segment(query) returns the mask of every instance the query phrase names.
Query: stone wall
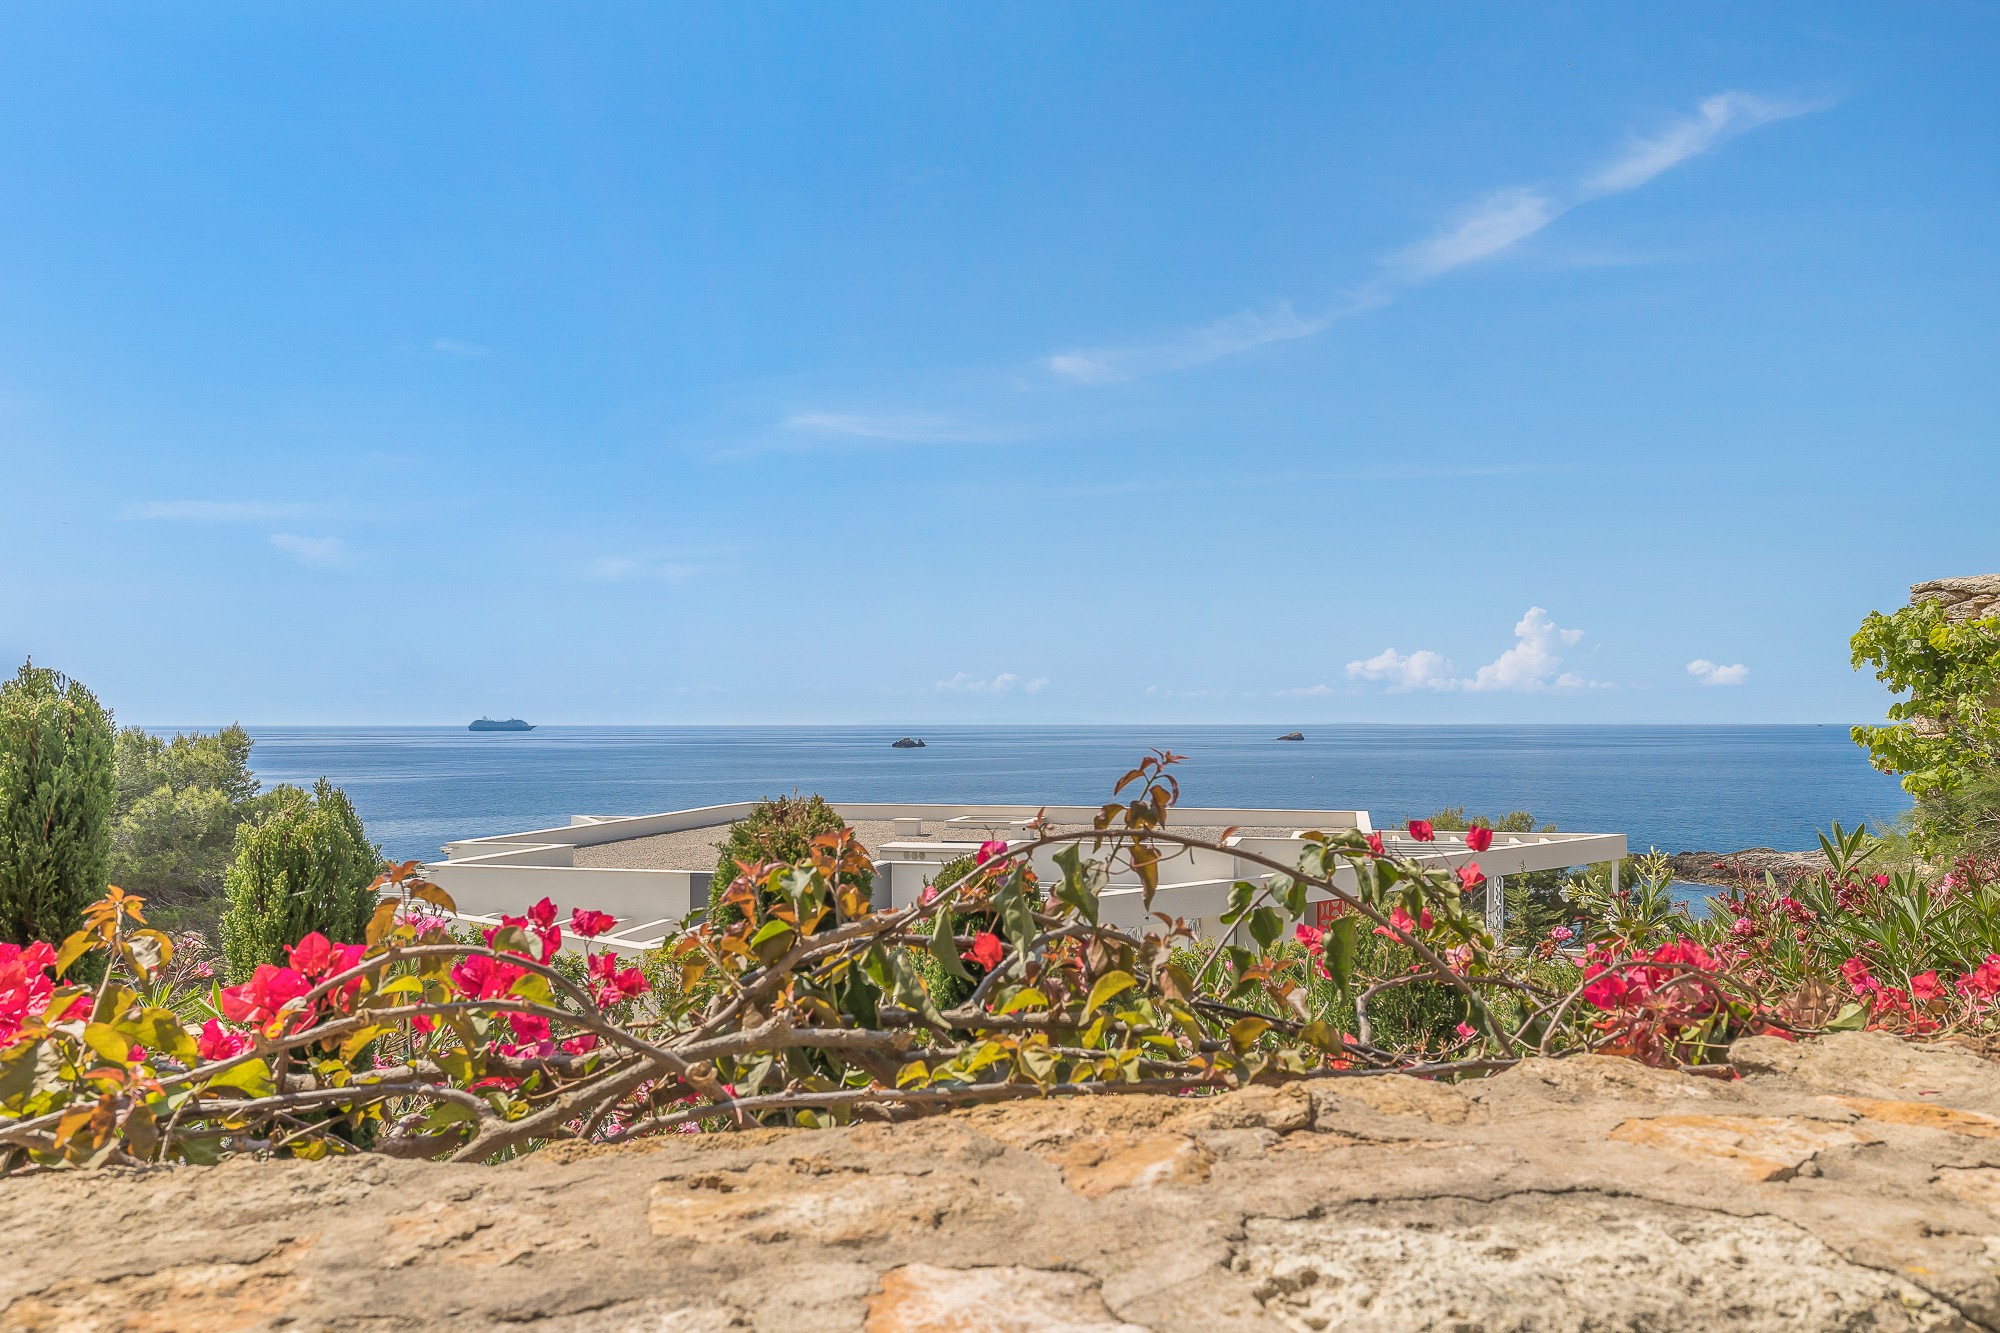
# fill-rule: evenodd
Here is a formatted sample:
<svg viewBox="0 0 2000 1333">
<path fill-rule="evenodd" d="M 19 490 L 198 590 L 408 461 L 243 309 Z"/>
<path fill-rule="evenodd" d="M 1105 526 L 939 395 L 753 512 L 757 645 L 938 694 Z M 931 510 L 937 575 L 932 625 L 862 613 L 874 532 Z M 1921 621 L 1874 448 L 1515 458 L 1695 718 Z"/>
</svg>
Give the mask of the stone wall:
<svg viewBox="0 0 2000 1333">
<path fill-rule="evenodd" d="M 1943 606 L 1948 622 L 1959 623 L 2000 614 L 2000 573 L 1930 580 L 1913 585 L 1911 591 L 1911 603 L 1935 602 Z"/>
</svg>

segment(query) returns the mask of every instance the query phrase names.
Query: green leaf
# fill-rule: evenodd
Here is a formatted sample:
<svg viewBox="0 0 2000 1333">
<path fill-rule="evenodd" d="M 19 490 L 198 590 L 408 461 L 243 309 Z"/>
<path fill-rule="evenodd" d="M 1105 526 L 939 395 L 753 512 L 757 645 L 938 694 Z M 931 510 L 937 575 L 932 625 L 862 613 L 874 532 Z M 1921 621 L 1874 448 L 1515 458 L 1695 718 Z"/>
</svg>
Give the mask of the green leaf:
<svg viewBox="0 0 2000 1333">
<path fill-rule="evenodd" d="M 794 933 L 792 925 L 788 922 L 780 920 L 771 920 L 758 930 L 749 942 L 752 949 L 756 950 L 766 943 L 788 933 Z"/>
<path fill-rule="evenodd" d="M 967 981 L 971 981 L 971 974 L 963 965 L 954 935 L 951 911 L 940 910 L 935 913 L 929 944 L 929 950 L 932 957 L 945 972 L 956 978 Z"/>
<path fill-rule="evenodd" d="M 1248 930 L 1262 952 L 1268 952 L 1284 931 L 1284 917 L 1277 909 L 1268 906 L 1258 908 L 1249 915 Z"/>
<path fill-rule="evenodd" d="M 1137 980 L 1129 973 L 1121 970 L 1107 973 L 1098 979 L 1090 992 L 1083 1012 L 1085 1016 L 1093 1013 L 1112 998 L 1137 985 Z"/>
<path fill-rule="evenodd" d="M 1256 885 L 1248 881 L 1239 880 L 1232 885 L 1227 908 L 1220 918 L 1222 924 L 1233 925 L 1242 919 L 1257 891 Z"/>
<path fill-rule="evenodd" d="M 1825 1025 L 1826 1031 L 1858 1031 L 1865 1028 L 1867 1020 L 1867 1012 L 1858 1002 L 1845 1005 L 1836 1017 Z"/>
<path fill-rule="evenodd" d="M 1336 918 L 1324 931 L 1322 943 L 1327 968 L 1335 986 L 1342 996 L 1351 997 L 1352 972 L 1357 948 L 1358 918 L 1351 912 Z"/>
</svg>

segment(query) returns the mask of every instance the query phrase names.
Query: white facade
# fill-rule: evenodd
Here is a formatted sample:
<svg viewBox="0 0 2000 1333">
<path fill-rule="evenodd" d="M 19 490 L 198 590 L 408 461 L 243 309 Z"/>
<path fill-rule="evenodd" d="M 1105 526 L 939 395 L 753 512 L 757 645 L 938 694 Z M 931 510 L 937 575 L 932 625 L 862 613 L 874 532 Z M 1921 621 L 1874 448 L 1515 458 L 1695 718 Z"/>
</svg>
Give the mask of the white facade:
<svg viewBox="0 0 2000 1333">
<path fill-rule="evenodd" d="M 718 841 L 730 824 L 752 813 L 756 801 L 639 816 L 574 816 L 570 825 L 447 843 L 447 860 L 427 866 L 426 874 L 451 894 L 462 916 L 490 922 L 548 896 L 564 911 L 581 907 L 612 913 L 619 925 L 599 942 L 626 951 L 650 949 L 706 905 L 715 854 L 683 856 L 701 863 L 672 868 L 577 865 L 578 849 L 592 848 L 592 860 L 616 859 L 617 844 L 669 834 L 712 832 Z M 1287 866 L 1296 864 L 1304 831 L 1373 830 L 1365 811 L 1175 807 L 1169 827 L 1193 831 L 1241 830 L 1226 838 L 1227 851 L 1188 849 L 1163 861 L 1152 909 L 1212 930 L 1233 883 L 1271 873 L 1239 854 L 1257 853 Z M 1100 807 L 832 803 L 851 824 L 887 825 L 891 832 L 868 847 L 876 862 L 875 905 L 907 906 L 952 859 L 975 853 L 986 840 L 1022 841 L 1025 823 L 1041 815 L 1060 827 L 1088 826 Z M 1383 832 L 1390 851 L 1454 867 L 1475 860 L 1497 887 L 1506 875 L 1620 860 L 1628 853 L 1623 834 L 1495 833 L 1490 849 L 1472 854 L 1460 834 L 1438 833 L 1436 842 L 1416 842 L 1400 831 Z M 1115 877 L 1102 902 L 1106 922 L 1135 928 L 1145 917 L 1138 880 L 1128 873 Z M 1046 883 L 1058 874 L 1047 850 L 1036 854 L 1035 869 Z"/>
</svg>

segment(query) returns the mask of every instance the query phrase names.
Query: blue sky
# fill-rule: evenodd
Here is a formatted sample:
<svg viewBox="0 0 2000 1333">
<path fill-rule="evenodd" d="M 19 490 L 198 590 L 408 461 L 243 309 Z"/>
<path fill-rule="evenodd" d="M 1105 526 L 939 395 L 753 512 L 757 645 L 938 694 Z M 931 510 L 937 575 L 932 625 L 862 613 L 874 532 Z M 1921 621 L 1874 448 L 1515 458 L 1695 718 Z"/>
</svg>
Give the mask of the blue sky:
<svg viewBox="0 0 2000 1333">
<path fill-rule="evenodd" d="M 1392 6 L 210 6 L 10 6 L 0 33 L 0 654 L 64 668 L 133 723 L 427 723 L 515 713 L 541 722 L 1840 721 L 1878 715 L 1883 696 L 1846 666 L 1846 635 L 1921 578 L 1995 570 L 2000 12 L 1981 5 Z"/>
</svg>

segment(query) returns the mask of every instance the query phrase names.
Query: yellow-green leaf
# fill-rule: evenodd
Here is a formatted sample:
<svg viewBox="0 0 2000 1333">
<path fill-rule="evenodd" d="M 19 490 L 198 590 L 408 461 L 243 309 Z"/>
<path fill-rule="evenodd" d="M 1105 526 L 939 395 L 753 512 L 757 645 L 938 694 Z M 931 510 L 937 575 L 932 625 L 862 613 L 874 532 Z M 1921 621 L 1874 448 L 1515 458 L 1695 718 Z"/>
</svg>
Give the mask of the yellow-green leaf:
<svg viewBox="0 0 2000 1333">
<path fill-rule="evenodd" d="M 108 1024 L 97 1022 L 91 1022 L 86 1025 L 83 1036 L 84 1042 L 105 1059 L 122 1066 L 129 1063 L 134 1042 L 129 1036 Z"/>
<path fill-rule="evenodd" d="M 77 931 L 67 938 L 58 953 L 56 965 L 56 975 L 63 975 L 71 964 L 90 950 L 97 941 L 97 936 L 88 931 Z"/>
<path fill-rule="evenodd" d="M 210 1079 L 205 1086 L 211 1090 L 228 1088 L 238 1090 L 253 1098 L 271 1095 L 273 1084 L 268 1064 L 261 1058 L 254 1058 L 223 1071 Z"/>
<path fill-rule="evenodd" d="M 1088 997 L 1084 1011 L 1085 1015 L 1091 1014 L 1111 999 L 1136 985 L 1136 979 L 1129 973 L 1121 970 L 1107 973 L 1096 981 Z"/>
<path fill-rule="evenodd" d="M 1237 1020 L 1230 1028 L 1229 1033 L 1233 1048 L 1239 1053 L 1247 1051 L 1272 1025 L 1269 1020 L 1254 1016 L 1247 1016 Z"/>
<path fill-rule="evenodd" d="M 1049 1001 L 1044 993 L 1033 987 L 1022 987 L 1012 995 L 998 1008 L 993 1012 L 997 1015 L 1008 1015 L 1029 1007 L 1044 1009 L 1049 1008 Z"/>
</svg>

